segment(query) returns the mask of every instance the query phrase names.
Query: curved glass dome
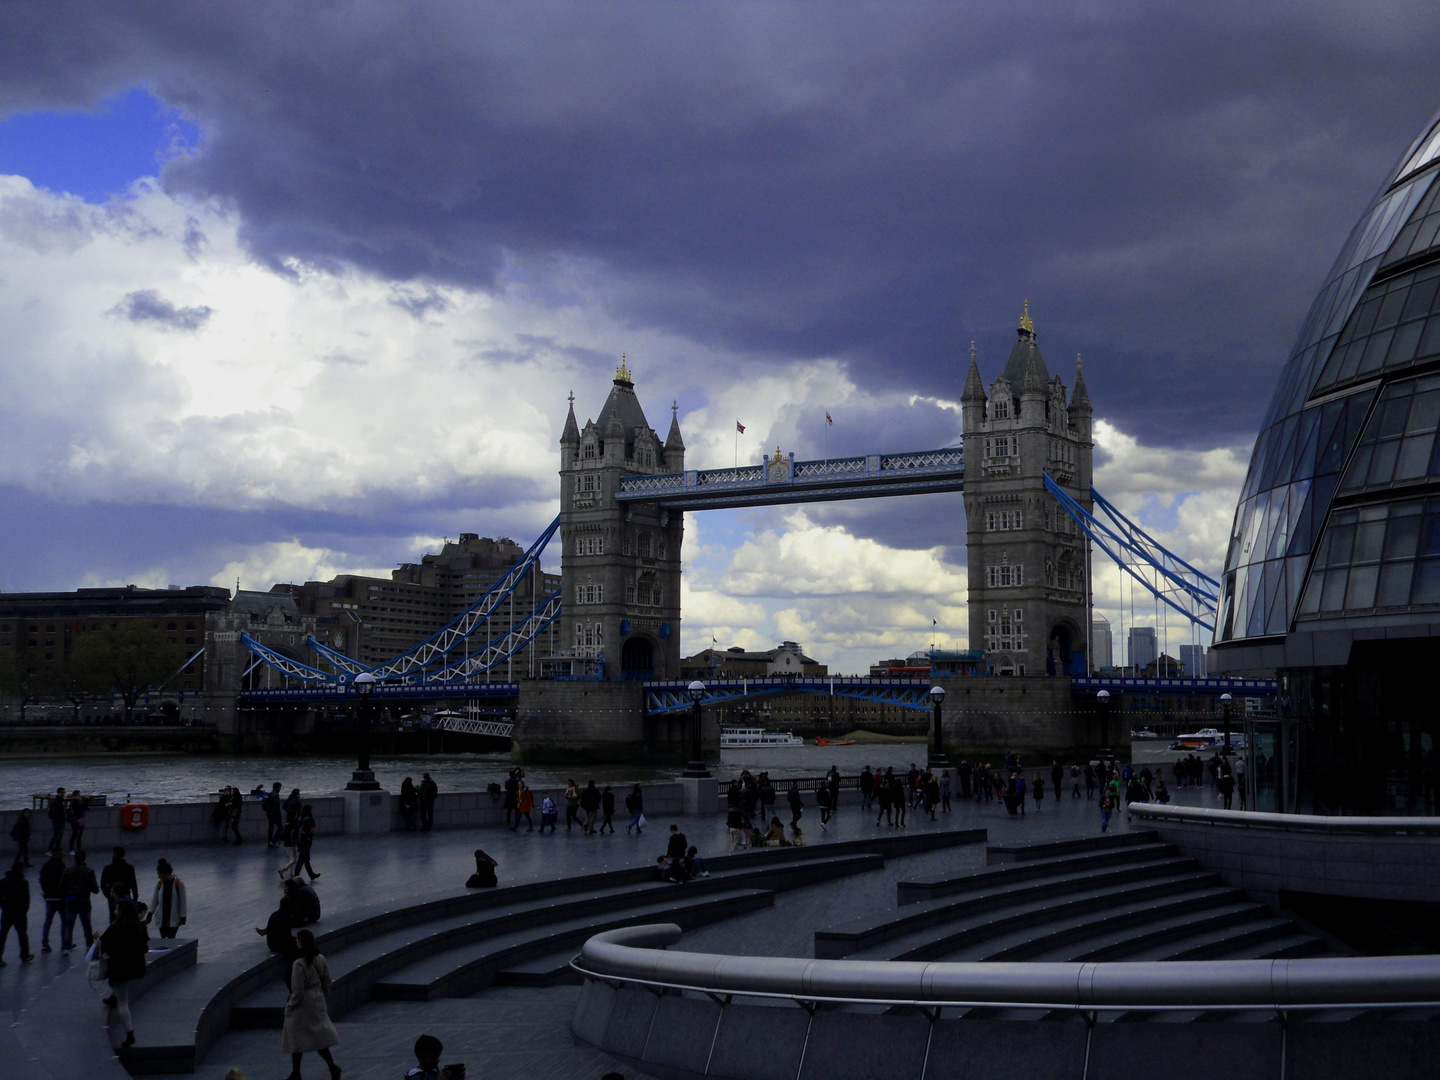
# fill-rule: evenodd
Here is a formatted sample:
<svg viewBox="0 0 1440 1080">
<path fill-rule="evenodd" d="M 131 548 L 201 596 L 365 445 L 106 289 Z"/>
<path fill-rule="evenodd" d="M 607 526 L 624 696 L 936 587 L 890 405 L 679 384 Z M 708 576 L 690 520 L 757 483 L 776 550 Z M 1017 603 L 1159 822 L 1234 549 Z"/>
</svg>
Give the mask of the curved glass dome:
<svg viewBox="0 0 1440 1080">
<path fill-rule="evenodd" d="M 1215 635 L 1216 645 L 1285 634 L 1301 621 L 1314 621 L 1316 628 L 1346 616 L 1440 606 L 1440 487 L 1429 501 L 1429 486 L 1440 479 L 1440 217 L 1440 117 L 1438 113 L 1410 146 L 1354 228 L 1309 310 L 1262 424 L 1232 527 Z"/>
</svg>

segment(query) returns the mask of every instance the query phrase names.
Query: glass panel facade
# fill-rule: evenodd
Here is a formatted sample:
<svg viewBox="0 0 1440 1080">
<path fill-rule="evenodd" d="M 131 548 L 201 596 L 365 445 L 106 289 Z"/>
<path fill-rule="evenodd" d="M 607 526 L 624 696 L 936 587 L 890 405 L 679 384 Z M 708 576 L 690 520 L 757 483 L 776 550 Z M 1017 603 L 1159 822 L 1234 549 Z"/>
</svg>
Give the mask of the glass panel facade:
<svg viewBox="0 0 1440 1080">
<path fill-rule="evenodd" d="M 1376 284 L 1367 290 L 1338 340 L 1315 386 L 1321 392 L 1340 384 L 1362 381 L 1380 372 L 1405 368 L 1440 356 L 1440 264 Z M 1435 215 L 1435 224 L 1440 227 L 1440 214 Z"/>
<path fill-rule="evenodd" d="M 1440 604 L 1440 499 L 1430 498 L 1333 511 L 1303 593 L 1298 614 L 1299 620 L 1369 613 L 1383 609 L 1422 607 Z"/>
<path fill-rule="evenodd" d="M 1421 481 L 1440 474 L 1440 447 L 1436 446 L 1436 432 L 1440 425 L 1440 373 L 1388 384 L 1383 392 L 1351 459 L 1340 487 L 1342 494 L 1357 490 L 1381 489 Z"/>
</svg>

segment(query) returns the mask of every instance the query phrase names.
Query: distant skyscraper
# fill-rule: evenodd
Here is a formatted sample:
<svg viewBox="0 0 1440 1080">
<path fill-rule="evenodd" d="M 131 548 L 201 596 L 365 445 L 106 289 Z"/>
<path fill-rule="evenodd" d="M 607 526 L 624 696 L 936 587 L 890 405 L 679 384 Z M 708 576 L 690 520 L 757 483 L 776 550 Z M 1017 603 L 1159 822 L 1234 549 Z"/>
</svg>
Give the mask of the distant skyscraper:
<svg viewBox="0 0 1440 1080">
<path fill-rule="evenodd" d="M 1139 672 L 1158 658 L 1157 637 L 1155 627 L 1132 627 L 1129 632 L 1127 665 Z"/>
<path fill-rule="evenodd" d="M 1203 678 L 1207 676 L 1207 668 L 1206 647 L 1198 644 L 1186 645 L 1179 646 L 1179 657 L 1184 669 L 1184 674 L 1188 677 Z"/>
<path fill-rule="evenodd" d="M 1094 667 L 1097 671 L 1104 668 L 1113 666 L 1113 643 L 1111 626 L 1108 620 L 1103 615 L 1093 615 L 1091 640 L 1093 644 Z"/>
</svg>

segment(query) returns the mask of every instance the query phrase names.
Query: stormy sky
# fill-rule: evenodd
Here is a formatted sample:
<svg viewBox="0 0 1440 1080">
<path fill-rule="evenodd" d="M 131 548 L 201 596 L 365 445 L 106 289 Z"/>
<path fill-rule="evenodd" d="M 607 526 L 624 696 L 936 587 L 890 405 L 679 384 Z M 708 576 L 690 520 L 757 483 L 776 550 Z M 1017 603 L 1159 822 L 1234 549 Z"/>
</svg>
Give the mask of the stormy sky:
<svg viewBox="0 0 1440 1080">
<path fill-rule="evenodd" d="M 1026 297 L 1050 368 L 1070 382 L 1079 352 L 1100 422 L 1097 486 L 1202 567 L 1217 570 L 1254 432 L 1307 305 L 1348 230 L 1394 161 L 1440 104 L 1434 56 L 1440 13 L 1433 4 L 593 4 L 20 2 L 0 6 L 0 585 L 10 591 L 106 584 L 269 584 L 396 565 L 465 530 L 529 541 L 557 510 L 557 441 L 571 389 L 582 421 L 596 414 L 623 351 L 652 424 L 664 433 L 675 400 L 694 467 L 720 466 L 779 445 L 804 457 L 954 444 L 966 350 L 973 339 L 987 380 L 998 373 Z M 842 672 L 928 645 L 933 617 L 946 644 L 965 645 L 963 516 L 958 495 L 692 516 L 687 521 L 684 649 L 796 639 Z M 1097 602 L 1115 604 L 1114 574 L 1098 573 Z"/>
</svg>

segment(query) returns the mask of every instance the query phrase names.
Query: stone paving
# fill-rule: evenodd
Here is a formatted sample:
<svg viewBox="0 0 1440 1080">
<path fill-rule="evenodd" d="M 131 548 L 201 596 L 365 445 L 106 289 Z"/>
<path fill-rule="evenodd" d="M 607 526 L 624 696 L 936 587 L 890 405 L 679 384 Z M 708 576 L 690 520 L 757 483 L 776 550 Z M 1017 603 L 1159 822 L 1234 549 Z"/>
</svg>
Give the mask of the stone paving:
<svg viewBox="0 0 1440 1080">
<path fill-rule="evenodd" d="M 319 837 L 311 860 L 322 875 L 317 885 L 325 911 L 322 927 L 340 922 L 346 910 L 387 899 L 415 902 L 460 891 L 473 866 L 472 850 L 481 846 L 499 861 L 502 885 L 652 863 L 663 849 L 671 819 L 652 819 L 642 836 L 627 835 L 621 818 L 615 835 L 588 836 L 563 829 L 546 836 L 496 827 L 428 833 Z M 348 1077 L 397 1076 L 408 1066 L 414 1034 L 431 1029 L 458 1052 L 446 1059 L 472 1061 L 470 1076 L 599 1076 L 616 1065 L 590 1048 L 571 1046 L 568 1029 L 573 988 L 546 990 L 495 989 L 471 999 L 423 1004 L 371 1003 L 342 1021 L 339 1057 Z M 884 871 L 780 894 L 772 910 L 704 927 L 688 935 L 682 947 L 703 951 L 809 956 L 814 927 L 843 918 L 893 907 L 896 878 L 977 868 L 985 859 L 977 845 L 891 860 Z M 200 938 L 201 955 L 252 943 L 259 961 L 266 953 L 255 931 L 278 900 L 282 852 L 257 844 L 232 847 L 216 843 L 179 846 L 165 853 L 187 885 L 190 918 L 186 933 Z M 1099 833 L 1097 803 L 1065 796 L 1013 818 L 999 804 L 955 801 L 953 812 L 932 822 L 912 810 L 906 831 L 987 827 L 992 842 L 1043 841 Z M 32 996 L 82 956 L 58 952 L 58 925 L 50 938 L 56 950 L 22 966 L 13 940 L 6 952 L 10 965 L 0 970 L 0 1007 L 13 1025 Z M 230 1033 L 215 1049 L 197 1075 L 222 1077 L 228 1064 L 241 1064 L 249 1077 L 283 1074 L 276 1031 Z M 901 831 L 862 813 L 857 805 L 842 806 L 826 831 L 809 795 L 803 825 L 809 845 Z M 702 854 L 718 854 L 729 847 L 723 816 L 674 818 Z M 37 955 L 43 910 L 32 870 L 31 941 Z M 1178 790 L 1175 801 L 1187 805 L 1219 805 L 1209 788 Z M 158 851 L 135 858 L 145 900 Z M 8 1027 L 0 1028 L 0 1061 L 21 1053 Z M 90 855 L 97 871 L 109 855 L 97 850 Z M 99 1002 L 85 1001 L 77 1009 L 93 1009 L 101 1019 Z M 1129 827 L 1120 814 L 1110 828 L 1123 831 Z M 318 1060 L 309 1069 L 320 1076 Z"/>
</svg>

